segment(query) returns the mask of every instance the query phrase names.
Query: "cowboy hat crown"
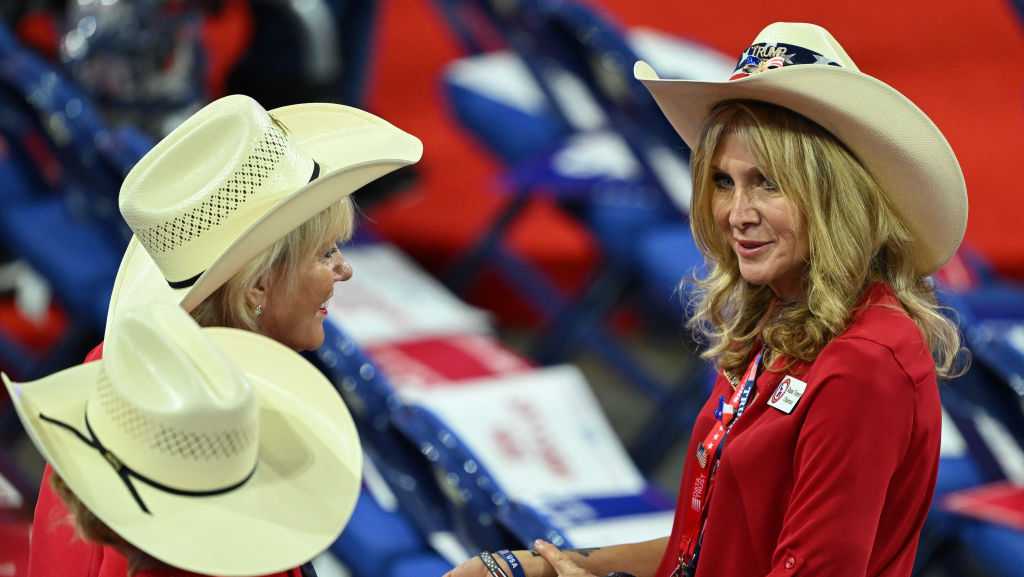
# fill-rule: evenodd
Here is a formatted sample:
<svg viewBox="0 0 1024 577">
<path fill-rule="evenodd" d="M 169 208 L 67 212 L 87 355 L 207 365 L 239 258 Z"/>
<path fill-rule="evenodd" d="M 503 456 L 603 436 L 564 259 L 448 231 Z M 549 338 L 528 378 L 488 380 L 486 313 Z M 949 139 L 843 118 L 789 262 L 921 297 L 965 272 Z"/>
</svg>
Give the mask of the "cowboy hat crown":
<svg viewBox="0 0 1024 577">
<path fill-rule="evenodd" d="M 189 118 L 155 146 L 129 173 L 122 185 L 119 200 L 120 211 L 136 236 L 172 285 L 184 282 L 207 269 L 234 241 L 240 228 L 258 219 L 270 206 L 302 188 L 312 179 L 316 165 L 313 159 L 299 151 L 259 104 L 248 96 L 232 95 L 213 102 Z"/>
<path fill-rule="evenodd" d="M 227 359 L 184 311 L 173 305 L 157 305 L 144 313 L 138 310 L 128 312 L 105 344 L 103 371 L 86 409 L 87 420 L 94 434 L 123 465 L 162 484 L 188 491 L 209 491 L 237 484 L 249 476 L 256 466 L 259 432 L 257 405 L 253 389 L 240 369 Z"/>
</svg>

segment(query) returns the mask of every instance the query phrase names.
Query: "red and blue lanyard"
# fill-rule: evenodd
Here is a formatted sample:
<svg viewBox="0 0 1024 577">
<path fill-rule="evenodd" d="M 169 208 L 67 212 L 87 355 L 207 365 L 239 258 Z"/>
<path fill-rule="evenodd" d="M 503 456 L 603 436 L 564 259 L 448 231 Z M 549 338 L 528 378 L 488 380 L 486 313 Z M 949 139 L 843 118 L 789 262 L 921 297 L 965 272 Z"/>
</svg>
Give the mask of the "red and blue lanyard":
<svg viewBox="0 0 1024 577">
<path fill-rule="evenodd" d="M 712 485 L 720 462 L 724 444 L 733 426 L 748 406 L 753 393 L 763 351 L 759 351 L 750 364 L 744 376 L 743 384 L 736 389 L 728 402 L 721 395 L 715 414 L 716 422 L 703 441 L 698 445 L 695 455 L 697 473 L 687 502 L 679 503 L 684 507 L 682 535 L 679 546 L 679 565 L 672 577 L 691 577 L 696 568 L 704 527 L 706 523 Z"/>
</svg>

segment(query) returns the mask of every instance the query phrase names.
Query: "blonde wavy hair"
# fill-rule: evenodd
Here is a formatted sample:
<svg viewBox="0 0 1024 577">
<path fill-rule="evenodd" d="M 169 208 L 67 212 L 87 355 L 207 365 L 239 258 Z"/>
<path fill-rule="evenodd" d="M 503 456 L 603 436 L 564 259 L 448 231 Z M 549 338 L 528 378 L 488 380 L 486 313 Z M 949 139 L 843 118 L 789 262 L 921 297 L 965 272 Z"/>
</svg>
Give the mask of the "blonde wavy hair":
<svg viewBox="0 0 1024 577">
<path fill-rule="evenodd" d="M 916 271 L 910 255 L 914 240 L 910 230 L 897 214 L 883 190 L 852 153 L 839 140 L 813 121 L 782 107 L 756 101 L 724 101 L 711 111 L 691 158 L 693 181 L 691 227 L 695 241 L 707 259 L 708 273 L 693 282 L 689 326 L 708 349 L 701 356 L 714 361 L 732 379 L 742 372 L 758 339 L 766 346 L 766 366 L 787 368 L 796 361 L 812 361 L 830 340 L 845 330 L 867 287 L 876 281 L 889 284 L 906 313 L 916 323 L 932 353 L 939 377 L 959 375 L 960 336 L 956 325 L 940 312 L 930 280 Z M 808 237 L 809 255 L 805 276 L 806 298 L 790 303 L 779 301 L 768 286 L 754 286 L 741 278 L 737 258 L 713 220 L 712 205 L 715 188 L 714 158 L 719 144 L 730 133 L 743 140 L 762 171 L 798 209 Z"/>
<path fill-rule="evenodd" d="M 298 268 L 310 259 L 318 256 L 324 245 L 332 241 L 339 242 L 347 241 L 353 233 L 355 207 L 350 198 L 345 198 L 307 221 L 277 241 L 268 249 L 251 261 L 190 313 L 200 326 L 224 326 L 258 332 L 256 315 L 246 300 L 247 291 L 262 281 L 269 283 L 287 282 L 286 295 L 296 288 L 294 281 Z M 129 576 L 134 575 L 139 571 L 161 569 L 167 566 L 124 540 L 92 513 L 74 494 L 54 470 L 50 480 L 51 487 L 64 503 L 69 513 L 67 520 L 75 530 L 78 537 L 86 541 L 114 547 L 127 559 Z"/>
</svg>

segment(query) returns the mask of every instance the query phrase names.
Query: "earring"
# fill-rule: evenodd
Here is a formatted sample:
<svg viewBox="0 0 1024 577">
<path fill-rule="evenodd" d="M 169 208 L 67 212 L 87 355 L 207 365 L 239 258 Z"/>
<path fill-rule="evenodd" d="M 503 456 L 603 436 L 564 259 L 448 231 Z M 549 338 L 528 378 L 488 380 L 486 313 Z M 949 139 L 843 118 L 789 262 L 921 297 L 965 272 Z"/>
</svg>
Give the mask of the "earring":
<svg viewBox="0 0 1024 577">
<path fill-rule="evenodd" d="M 260 317 L 262 315 L 263 311 L 263 307 L 261 304 L 257 304 L 254 311 L 256 317 Z"/>
</svg>

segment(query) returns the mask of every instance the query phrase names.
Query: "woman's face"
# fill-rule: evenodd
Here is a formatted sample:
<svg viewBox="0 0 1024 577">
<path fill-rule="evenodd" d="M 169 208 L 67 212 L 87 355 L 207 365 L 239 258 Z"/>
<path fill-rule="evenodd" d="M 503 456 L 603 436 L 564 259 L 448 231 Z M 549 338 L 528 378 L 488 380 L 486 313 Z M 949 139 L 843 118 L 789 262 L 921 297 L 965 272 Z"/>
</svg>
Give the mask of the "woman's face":
<svg viewBox="0 0 1024 577">
<path fill-rule="evenodd" d="M 767 285 L 782 299 L 797 300 L 803 295 L 803 277 L 809 253 L 807 236 L 803 220 L 797 208 L 759 168 L 755 159 L 741 138 L 731 133 L 722 138 L 712 162 L 713 177 L 715 186 L 712 208 L 714 220 L 725 240 L 737 256 L 740 273 L 747 282 L 758 286 Z"/>
<path fill-rule="evenodd" d="M 324 340 L 323 323 L 327 314 L 327 303 L 332 298 L 334 283 L 351 279 L 352 269 L 335 243 L 331 242 L 298 269 L 297 278 L 271 284 L 267 291 L 258 325 L 261 333 L 297 351 L 315 350 L 321 346 Z"/>
</svg>

